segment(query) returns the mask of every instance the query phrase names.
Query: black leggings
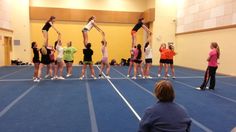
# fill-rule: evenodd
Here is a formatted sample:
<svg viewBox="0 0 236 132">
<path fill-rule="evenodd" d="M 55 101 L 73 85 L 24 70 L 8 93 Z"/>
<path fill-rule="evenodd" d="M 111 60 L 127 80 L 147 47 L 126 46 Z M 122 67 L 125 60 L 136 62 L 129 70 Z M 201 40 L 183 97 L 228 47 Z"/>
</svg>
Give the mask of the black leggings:
<svg viewBox="0 0 236 132">
<path fill-rule="evenodd" d="M 216 71 L 218 67 L 214 67 L 208 66 L 206 72 L 205 73 L 204 80 L 201 86 L 201 89 L 205 89 L 210 78 L 210 84 L 209 89 L 214 89 L 215 85 L 215 77 Z"/>
</svg>

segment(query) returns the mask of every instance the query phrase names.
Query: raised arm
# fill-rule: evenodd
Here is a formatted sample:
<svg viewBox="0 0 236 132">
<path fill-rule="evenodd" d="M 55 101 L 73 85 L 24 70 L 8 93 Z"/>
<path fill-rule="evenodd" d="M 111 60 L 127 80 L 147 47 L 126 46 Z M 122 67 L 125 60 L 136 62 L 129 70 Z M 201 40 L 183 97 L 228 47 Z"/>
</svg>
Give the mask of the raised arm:
<svg viewBox="0 0 236 132">
<path fill-rule="evenodd" d="M 152 33 L 143 23 L 142 27 L 147 33 L 151 35 Z"/>
<path fill-rule="evenodd" d="M 48 22 L 50 23 L 52 28 L 58 33 L 56 34 L 60 34 L 60 33 L 55 27 L 52 22 Z"/>
<path fill-rule="evenodd" d="M 93 23 L 93 25 L 98 31 L 102 33 L 103 36 L 105 36 L 105 34 L 103 30 L 98 27 L 96 23 Z"/>
</svg>

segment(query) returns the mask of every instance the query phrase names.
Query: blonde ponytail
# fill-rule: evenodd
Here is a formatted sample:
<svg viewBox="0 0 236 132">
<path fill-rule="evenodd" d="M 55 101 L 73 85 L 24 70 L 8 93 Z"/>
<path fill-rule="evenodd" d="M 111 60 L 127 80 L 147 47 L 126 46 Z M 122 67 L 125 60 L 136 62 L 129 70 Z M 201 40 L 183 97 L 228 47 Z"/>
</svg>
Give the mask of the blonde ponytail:
<svg viewBox="0 0 236 132">
<path fill-rule="evenodd" d="M 42 56 L 43 55 L 47 55 L 47 51 L 46 46 L 43 46 L 41 49 Z"/>
</svg>

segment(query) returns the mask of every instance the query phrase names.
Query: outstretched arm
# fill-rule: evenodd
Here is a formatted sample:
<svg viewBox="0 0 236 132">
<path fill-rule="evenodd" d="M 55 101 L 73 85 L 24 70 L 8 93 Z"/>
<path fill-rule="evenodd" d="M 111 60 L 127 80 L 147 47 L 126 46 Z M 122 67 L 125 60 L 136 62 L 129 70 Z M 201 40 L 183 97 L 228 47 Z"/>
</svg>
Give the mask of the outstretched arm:
<svg viewBox="0 0 236 132">
<path fill-rule="evenodd" d="M 143 23 L 142 27 L 147 33 L 151 35 L 152 33 L 147 27 L 147 25 L 146 27 Z"/>
<path fill-rule="evenodd" d="M 61 40 L 61 34 L 58 34 L 58 41 Z"/>
<path fill-rule="evenodd" d="M 55 28 L 55 27 L 52 22 L 48 22 L 50 23 L 52 28 L 59 34 L 61 33 Z"/>
<path fill-rule="evenodd" d="M 93 26 L 101 33 L 102 33 L 103 36 L 105 36 L 105 34 L 103 30 L 98 27 L 96 23 L 93 23 Z"/>
<path fill-rule="evenodd" d="M 147 35 L 147 39 L 145 43 L 149 42 L 149 45 L 152 46 L 151 43 L 152 45 L 151 38 L 152 40 L 152 36 L 153 35 L 149 34 Z"/>
</svg>

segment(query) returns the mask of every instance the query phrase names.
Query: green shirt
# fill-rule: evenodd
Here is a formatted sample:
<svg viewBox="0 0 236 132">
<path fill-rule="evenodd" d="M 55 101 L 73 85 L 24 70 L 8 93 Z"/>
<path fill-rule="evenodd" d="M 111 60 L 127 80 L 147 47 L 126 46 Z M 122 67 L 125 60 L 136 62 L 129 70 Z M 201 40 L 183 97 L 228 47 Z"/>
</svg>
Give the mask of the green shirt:
<svg viewBox="0 0 236 132">
<path fill-rule="evenodd" d="M 68 47 L 64 48 L 64 60 L 69 61 L 73 61 L 74 59 L 73 54 L 74 56 L 74 53 L 78 50 L 76 48 L 72 47 Z"/>
</svg>

